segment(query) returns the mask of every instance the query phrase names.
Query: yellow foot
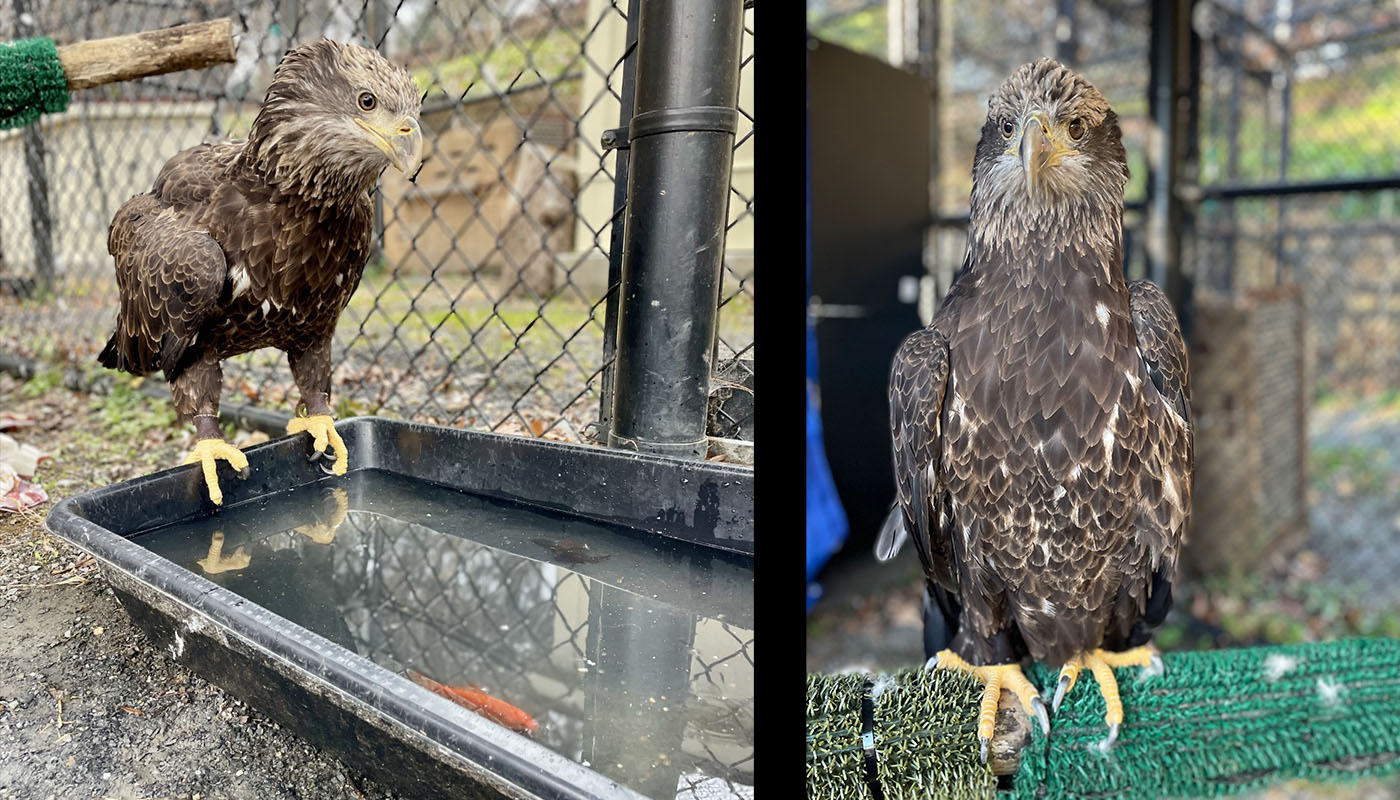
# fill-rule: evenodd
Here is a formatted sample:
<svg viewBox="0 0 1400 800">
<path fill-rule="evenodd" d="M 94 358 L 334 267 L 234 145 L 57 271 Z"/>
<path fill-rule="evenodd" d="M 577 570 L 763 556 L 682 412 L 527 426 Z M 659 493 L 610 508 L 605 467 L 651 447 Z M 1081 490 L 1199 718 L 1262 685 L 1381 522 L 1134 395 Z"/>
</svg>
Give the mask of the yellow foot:
<svg viewBox="0 0 1400 800">
<path fill-rule="evenodd" d="M 1026 713 L 1039 723 L 1043 732 L 1049 734 L 1049 722 L 1044 703 L 1035 687 L 1026 679 L 1017 663 L 987 666 L 973 666 L 950 650 L 943 650 L 936 654 L 926 666 L 969 672 L 985 682 L 986 686 L 981 699 L 978 728 L 981 761 L 986 764 L 990 744 L 995 728 L 995 719 L 1002 689 L 1006 689 L 1016 695 Z"/>
<path fill-rule="evenodd" d="M 334 506 L 328 523 L 316 522 L 308 525 L 298 526 L 294 530 L 312 539 L 315 543 L 325 545 L 333 542 L 338 528 L 346 519 L 348 512 L 348 495 L 344 488 L 337 487 L 332 491 L 331 496 Z"/>
<path fill-rule="evenodd" d="M 334 419 L 329 415 L 324 414 L 305 417 L 295 417 L 289 421 L 286 429 L 288 434 L 307 432 L 313 436 L 313 449 L 315 453 L 323 453 L 329 443 L 335 454 L 335 460 L 333 470 L 335 475 L 345 475 L 348 467 L 348 451 L 342 439 L 334 427 Z"/>
<path fill-rule="evenodd" d="M 1109 729 L 1109 736 L 1104 746 L 1111 746 L 1116 740 L 1123 717 L 1123 710 L 1117 682 L 1111 669 L 1134 666 L 1147 668 L 1152 672 L 1161 672 L 1161 659 L 1154 650 L 1147 645 L 1120 652 L 1095 650 L 1070 659 L 1062 668 L 1051 709 L 1057 711 L 1066 693 L 1073 687 L 1081 670 L 1087 667 L 1095 677 L 1105 701 L 1106 708 L 1105 721 Z"/>
<path fill-rule="evenodd" d="M 246 456 L 240 450 L 220 438 L 200 439 L 181 464 L 202 463 L 203 473 L 210 498 L 214 504 L 221 505 L 223 496 L 218 483 L 216 466 L 218 458 L 226 460 L 240 473 L 240 477 L 247 478 L 249 465 Z"/>
<path fill-rule="evenodd" d="M 222 552 L 225 536 L 221 531 L 216 531 L 212 535 L 208 552 L 205 558 L 196 560 L 206 574 L 213 574 L 244 569 L 250 564 L 251 558 L 244 546 L 237 547 L 231 555 L 225 556 Z"/>
</svg>

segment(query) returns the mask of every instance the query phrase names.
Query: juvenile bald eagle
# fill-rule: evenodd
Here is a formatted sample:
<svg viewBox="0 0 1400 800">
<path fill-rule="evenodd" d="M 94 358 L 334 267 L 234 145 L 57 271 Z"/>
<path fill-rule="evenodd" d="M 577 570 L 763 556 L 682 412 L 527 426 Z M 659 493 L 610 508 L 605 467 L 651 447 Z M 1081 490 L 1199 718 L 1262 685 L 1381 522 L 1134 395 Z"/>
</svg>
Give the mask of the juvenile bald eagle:
<svg viewBox="0 0 1400 800">
<path fill-rule="evenodd" d="M 346 447 L 334 428 L 329 402 L 331 344 L 336 322 L 358 284 L 370 252 L 374 211 L 369 193 L 386 165 L 410 175 L 420 160 L 422 140 L 418 119 L 421 98 L 411 75 L 370 49 L 323 39 L 288 51 L 278 66 L 247 141 L 199 145 L 173 156 L 158 174 L 151 192 L 133 197 L 117 212 L 109 231 L 109 253 L 114 256 L 120 306 L 114 332 L 98 359 L 104 366 L 142 375 L 161 370 L 171 385 L 175 406 L 182 420 L 193 421 L 198 442 L 184 463 L 201 463 L 211 501 L 223 503 L 216 472 L 217 459 L 227 460 L 246 477 L 248 464 L 243 454 L 223 440 L 217 421 L 222 381 L 220 360 L 267 346 L 285 350 L 305 414 L 290 421 L 287 433 L 309 432 L 317 454 L 331 445 L 336 475 L 346 473 Z"/>
<path fill-rule="evenodd" d="M 1106 700 L 1110 745 L 1123 716 L 1111 666 L 1149 666 L 1155 657 L 1145 646 L 1165 615 L 1189 513 L 1193 462 L 1186 350 L 1177 320 L 1164 294 L 1148 281 L 1124 282 L 1121 227 L 1127 166 L 1117 118 L 1102 95 L 1082 77 L 1049 59 L 1016 69 L 992 97 L 975 158 L 966 259 L 930 326 L 907 337 L 893 361 L 889 393 L 898 507 L 882 534 L 882 549 L 900 534 L 913 539 L 923 566 L 927 592 L 954 629 L 950 646 L 929 660 L 939 667 L 970 670 L 987 681 L 979 727 L 984 761 L 1001 687 L 1013 692 L 1048 733 L 1045 705 L 1018 666 L 1027 657 L 1061 669 L 1054 709 L 1084 667 L 1092 671 Z"/>
</svg>

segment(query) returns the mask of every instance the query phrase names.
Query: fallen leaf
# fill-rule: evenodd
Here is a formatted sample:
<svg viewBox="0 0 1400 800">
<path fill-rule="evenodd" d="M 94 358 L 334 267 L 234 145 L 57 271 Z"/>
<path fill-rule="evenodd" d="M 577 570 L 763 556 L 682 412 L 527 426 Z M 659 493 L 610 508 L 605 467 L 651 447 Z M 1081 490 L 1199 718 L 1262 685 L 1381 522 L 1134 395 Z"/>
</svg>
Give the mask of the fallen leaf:
<svg viewBox="0 0 1400 800">
<path fill-rule="evenodd" d="M 95 626 L 93 629 L 93 634 L 99 636 L 104 633 L 104 628 L 101 626 Z"/>
<path fill-rule="evenodd" d="M 126 705 L 122 705 L 118 707 L 129 714 L 137 716 L 144 716 L 144 712 L 139 708 Z"/>
</svg>

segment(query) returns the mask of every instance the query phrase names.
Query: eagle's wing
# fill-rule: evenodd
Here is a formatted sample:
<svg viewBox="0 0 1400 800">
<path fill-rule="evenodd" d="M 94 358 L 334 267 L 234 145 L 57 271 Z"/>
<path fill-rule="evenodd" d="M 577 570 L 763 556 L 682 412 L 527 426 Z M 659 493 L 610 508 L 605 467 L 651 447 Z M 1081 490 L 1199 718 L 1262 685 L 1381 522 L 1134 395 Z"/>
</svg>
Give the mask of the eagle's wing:
<svg viewBox="0 0 1400 800">
<path fill-rule="evenodd" d="M 1183 508 L 1177 510 L 1165 502 L 1152 516 L 1153 522 L 1143 534 L 1158 538 L 1159 561 L 1142 587 L 1125 586 L 1120 621 L 1127 631 L 1126 639 L 1114 645 L 1123 648 L 1145 644 L 1153 630 L 1161 625 L 1171 604 L 1171 580 L 1187 523 L 1193 452 L 1190 417 L 1190 392 L 1186 345 L 1170 302 L 1161 289 L 1149 281 L 1142 280 L 1129 283 L 1131 319 L 1135 329 L 1140 353 L 1150 379 L 1169 412 L 1179 418 L 1180 424 L 1158 424 L 1150 435 L 1151 445 L 1163 454 L 1163 469 L 1170 472 L 1184 494 Z M 1128 595 L 1142 599 L 1128 603 Z"/>
<path fill-rule="evenodd" d="M 1147 367 L 1149 376 L 1157 390 L 1179 416 L 1189 422 L 1190 418 L 1190 393 L 1186 348 L 1179 324 L 1168 299 L 1159 287 L 1149 281 L 1139 280 L 1129 284 L 1131 314 L 1140 352 Z"/>
<path fill-rule="evenodd" d="M 228 273 L 223 251 L 207 231 L 193 229 L 181 214 L 151 195 L 140 195 L 129 200 L 118 212 L 109 231 L 108 252 L 114 256 L 120 300 L 116 331 L 101 357 L 103 364 L 141 374 L 163 369 L 167 380 L 173 380 L 192 360 L 199 330 L 217 303 Z"/>
<path fill-rule="evenodd" d="M 931 327 L 914 333 L 904 340 L 894 358 L 890 378 L 889 397 L 899 520 L 887 519 L 881 537 L 897 538 L 900 527 L 914 543 L 926 575 L 943 589 L 956 590 L 956 572 L 951 568 L 949 546 L 940 519 L 943 491 L 936 481 L 942 446 L 942 412 L 949 371 L 948 345 L 945 336 Z M 896 542 L 891 541 L 876 549 L 893 550 Z"/>
</svg>

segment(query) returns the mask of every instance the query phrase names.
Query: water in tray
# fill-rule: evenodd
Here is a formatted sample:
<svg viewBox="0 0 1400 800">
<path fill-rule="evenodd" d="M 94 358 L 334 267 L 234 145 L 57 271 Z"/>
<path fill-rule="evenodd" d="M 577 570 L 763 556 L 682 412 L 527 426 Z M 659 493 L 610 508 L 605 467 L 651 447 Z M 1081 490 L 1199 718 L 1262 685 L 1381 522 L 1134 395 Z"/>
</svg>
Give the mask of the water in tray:
<svg viewBox="0 0 1400 800">
<path fill-rule="evenodd" d="M 141 545 L 249 600 L 396 672 L 413 670 L 451 687 L 472 685 L 537 721 L 535 740 L 653 798 L 753 795 L 753 587 L 750 561 L 678 542 L 410 480 L 368 469 L 224 509 L 217 516 L 161 528 L 139 536 Z"/>
</svg>

